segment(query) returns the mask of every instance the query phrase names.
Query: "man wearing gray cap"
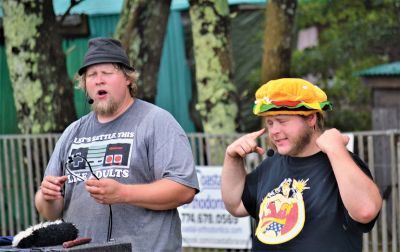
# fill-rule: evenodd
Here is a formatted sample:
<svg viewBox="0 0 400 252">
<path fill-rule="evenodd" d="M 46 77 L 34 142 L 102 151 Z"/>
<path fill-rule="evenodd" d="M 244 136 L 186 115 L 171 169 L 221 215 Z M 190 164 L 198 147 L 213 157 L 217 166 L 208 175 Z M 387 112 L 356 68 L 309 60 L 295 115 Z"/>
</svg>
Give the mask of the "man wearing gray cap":
<svg viewBox="0 0 400 252">
<path fill-rule="evenodd" d="M 65 130 L 57 144 L 47 167 L 41 186 L 35 197 L 35 203 L 39 212 L 45 219 L 52 220 L 61 218 L 76 225 L 81 237 L 91 237 L 93 242 L 103 243 L 110 240 L 131 242 L 133 251 L 180 251 L 182 242 L 179 216 L 176 207 L 190 202 L 199 189 L 192 152 L 186 134 L 173 117 L 163 109 L 135 97 L 137 75 L 119 41 L 108 38 L 97 38 L 89 41 L 89 47 L 82 66 L 78 72 L 79 83 L 86 93 L 92 106 L 92 112 L 73 123 Z"/>
</svg>

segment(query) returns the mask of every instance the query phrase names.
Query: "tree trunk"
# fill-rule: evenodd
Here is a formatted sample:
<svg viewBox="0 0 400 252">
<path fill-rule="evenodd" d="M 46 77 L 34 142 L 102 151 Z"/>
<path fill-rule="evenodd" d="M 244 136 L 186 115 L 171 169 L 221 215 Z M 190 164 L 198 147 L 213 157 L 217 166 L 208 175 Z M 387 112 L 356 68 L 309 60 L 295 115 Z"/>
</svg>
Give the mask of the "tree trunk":
<svg viewBox="0 0 400 252">
<path fill-rule="evenodd" d="M 122 42 L 128 53 L 131 63 L 140 74 L 138 84 L 139 88 L 138 97 L 139 97 L 154 104 L 157 91 L 157 80 L 165 33 L 167 25 L 171 0 L 165 0 L 161 1 L 153 0 L 125 0 L 122 13 L 116 29 L 114 37 Z"/>
<path fill-rule="evenodd" d="M 13 86 L 15 103 L 17 112 L 18 126 L 23 134 L 34 133 L 61 132 L 76 118 L 73 100 L 73 85 L 67 74 L 65 58 L 62 48 L 62 40 L 57 31 L 57 24 L 51 1 L 21 0 L 3 0 L 3 6 L 4 14 L 3 18 L 7 59 L 10 73 L 10 78 Z"/>
<path fill-rule="evenodd" d="M 267 81 L 284 77 L 290 77 L 290 69 L 291 53 L 293 33 L 293 27 L 297 4 L 297 0 L 269 0 L 266 9 L 266 21 L 264 37 L 264 49 L 261 78 L 263 84 L 267 82 Z"/>
<path fill-rule="evenodd" d="M 190 0 L 190 13 L 196 70 L 196 80 L 198 96 L 196 108 L 199 112 L 202 121 L 204 133 L 231 133 L 236 131 L 236 119 L 238 112 L 236 98 L 236 89 L 232 82 L 232 58 L 230 50 L 229 25 L 230 25 L 229 12 L 229 7 L 226 0 L 217 1 L 207 0 Z"/>
</svg>

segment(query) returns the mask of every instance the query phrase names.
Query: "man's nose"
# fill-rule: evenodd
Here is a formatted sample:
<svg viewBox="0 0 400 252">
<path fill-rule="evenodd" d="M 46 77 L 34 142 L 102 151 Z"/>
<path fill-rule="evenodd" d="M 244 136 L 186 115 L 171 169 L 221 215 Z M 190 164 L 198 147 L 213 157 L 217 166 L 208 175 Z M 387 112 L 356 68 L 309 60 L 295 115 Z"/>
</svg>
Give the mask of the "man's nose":
<svg viewBox="0 0 400 252">
<path fill-rule="evenodd" d="M 278 123 L 273 123 L 269 125 L 268 128 L 268 132 L 271 134 L 275 134 L 279 132 L 280 131 L 280 127 L 279 127 Z"/>
<path fill-rule="evenodd" d="M 104 83 L 104 79 L 102 74 L 98 74 L 95 79 L 95 84 L 103 84 Z"/>
</svg>

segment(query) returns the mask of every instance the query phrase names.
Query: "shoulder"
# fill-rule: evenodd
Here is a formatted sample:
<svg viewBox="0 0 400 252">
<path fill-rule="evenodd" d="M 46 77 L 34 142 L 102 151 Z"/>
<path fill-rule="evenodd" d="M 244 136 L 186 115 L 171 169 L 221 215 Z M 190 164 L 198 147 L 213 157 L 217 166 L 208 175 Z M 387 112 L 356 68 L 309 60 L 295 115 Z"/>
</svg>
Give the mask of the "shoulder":
<svg viewBox="0 0 400 252">
<path fill-rule="evenodd" d="M 69 137 L 72 136 L 74 136 L 79 130 L 82 127 L 93 117 L 93 112 L 91 112 L 88 114 L 83 116 L 77 120 L 71 123 L 63 132 L 60 138 L 60 140 L 64 140 Z"/>
<path fill-rule="evenodd" d="M 146 117 L 151 118 L 153 118 L 160 117 L 160 116 L 168 118 L 168 117 L 173 118 L 173 116 L 166 110 L 158 106 L 142 100 L 138 99 L 136 99 L 135 103 L 136 103 L 137 109 L 140 110 L 141 113 L 146 114 Z"/>
<path fill-rule="evenodd" d="M 160 107 L 142 100 L 136 99 L 135 103 L 138 103 L 134 106 L 136 106 L 135 111 L 138 111 L 134 114 L 140 114 L 143 123 L 148 124 L 152 124 L 155 128 L 168 129 L 172 128 L 182 130 L 179 124 L 170 112 Z"/>
</svg>

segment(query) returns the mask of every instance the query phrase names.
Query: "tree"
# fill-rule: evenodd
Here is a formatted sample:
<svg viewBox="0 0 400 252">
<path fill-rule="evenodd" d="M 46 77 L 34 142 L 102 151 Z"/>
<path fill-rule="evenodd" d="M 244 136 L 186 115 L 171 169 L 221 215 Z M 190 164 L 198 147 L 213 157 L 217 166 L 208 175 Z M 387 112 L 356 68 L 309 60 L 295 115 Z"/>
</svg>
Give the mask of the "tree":
<svg viewBox="0 0 400 252">
<path fill-rule="evenodd" d="M 153 0 L 125 0 L 121 15 L 116 29 L 114 37 L 122 42 L 127 51 L 132 64 L 141 76 L 138 81 L 139 91 L 138 97 L 139 97 L 154 104 L 157 91 L 157 80 L 164 38 L 168 19 L 171 0 L 165 0 L 161 1 Z"/>
<path fill-rule="evenodd" d="M 230 50 L 229 27 L 230 20 L 229 13 L 229 7 L 226 0 L 217 1 L 207 0 L 190 0 L 190 14 L 194 52 L 197 93 L 198 93 L 196 108 L 199 112 L 203 127 L 205 133 L 231 133 L 236 131 L 236 119 L 238 111 L 236 100 L 236 89 L 232 82 L 232 59 Z"/>
<path fill-rule="evenodd" d="M 293 35 L 294 31 L 294 23 L 297 4 L 297 0 L 269 0 L 266 9 L 266 22 L 264 36 L 264 49 L 261 73 L 261 79 L 262 83 L 266 83 L 267 81 L 284 77 L 290 77 L 290 67 Z"/>
<path fill-rule="evenodd" d="M 369 90 L 362 83 L 356 73 L 360 70 L 380 64 L 400 59 L 400 38 L 399 5 L 397 0 L 371 1 L 358 1 L 344 0 L 342 1 L 324 1 L 304 3 L 299 6 L 297 21 L 298 30 L 313 26 L 317 28 L 319 37 L 317 46 L 300 51 L 298 50 L 293 53 L 292 66 L 292 73 L 298 76 L 313 75 L 314 82 L 326 90 L 329 98 L 333 103 L 335 109 L 328 114 L 328 126 L 334 126 L 344 131 L 371 130 L 371 115 Z"/>
<path fill-rule="evenodd" d="M 3 5 L 4 16 L 3 21 L 5 37 L 6 52 L 17 113 L 18 125 L 22 133 L 62 132 L 76 117 L 74 108 L 73 99 L 73 85 L 67 74 L 65 58 L 62 48 L 62 38 L 57 32 L 58 27 L 53 8 L 52 1 L 4 0 Z"/>
</svg>

